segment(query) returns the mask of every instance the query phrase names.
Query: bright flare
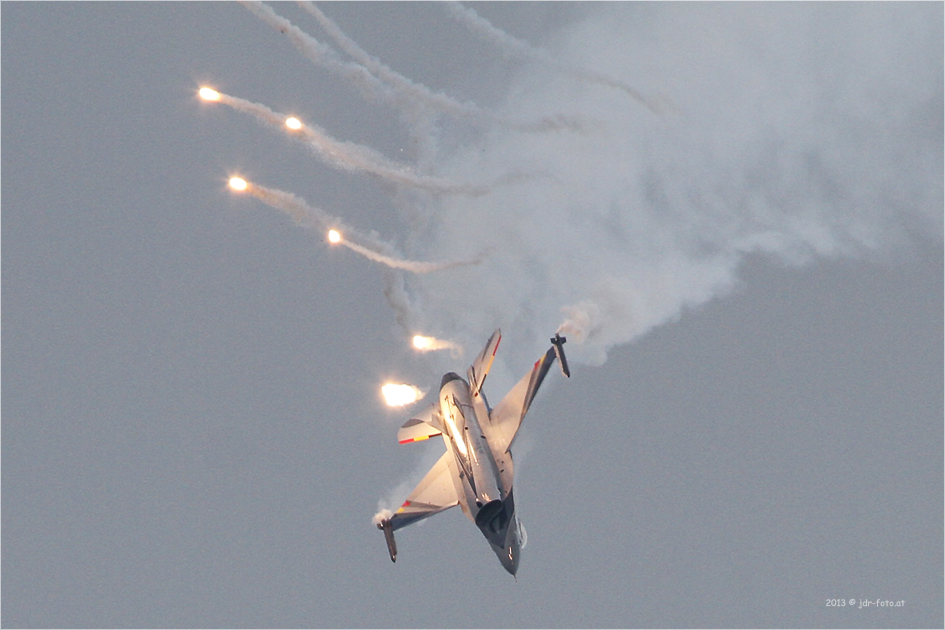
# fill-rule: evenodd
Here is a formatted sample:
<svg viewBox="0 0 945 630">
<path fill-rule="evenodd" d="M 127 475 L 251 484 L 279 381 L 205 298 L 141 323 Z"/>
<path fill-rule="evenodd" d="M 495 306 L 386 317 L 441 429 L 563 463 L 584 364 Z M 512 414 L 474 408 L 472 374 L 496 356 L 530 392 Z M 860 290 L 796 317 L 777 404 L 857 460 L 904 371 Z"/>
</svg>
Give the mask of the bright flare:
<svg viewBox="0 0 945 630">
<path fill-rule="evenodd" d="M 233 190 L 240 191 L 245 191 L 248 187 L 248 183 L 244 179 L 237 177 L 232 177 L 229 181 L 229 185 Z"/>
<path fill-rule="evenodd" d="M 381 389 L 387 405 L 394 407 L 401 407 L 415 402 L 423 397 L 423 393 L 417 387 L 407 384 L 402 384 L 386 383 Z"/>
<path fill-rule="evenodd" d="M 421 352 L 426 352 L 440 350 L 449 350 L 454 351 L 459 350 L 458 345 L 450 341 L 441 340 L 434 337 L 423 336 L 418 334 L 412 338 L 412 343 L 415 349 Z"/>
<path fill-rule="evenodd" d="M 427 350 L 432 349 L 435 339 L 421 335 L 415 335 L 412 340 L 414 347 L 419 350 Z"/>
<path fill-rule="evenodd" d="M 337 230 L 331 229 L 328 233 L 328 240 L 332 243 L 340 243 L 342 239 L 341 234 Z"/>
<path fill-rule="evenodd" d="M 286 119 L 285 123 L 287 127 L 293 130 L 298 130 L 302 128 L 302 124 L 300 120 L 294 117 L 290 117 Z"/>
<path fill-rule="evenodd" d="M 207 87 L 203 87 L 198 92 L 199 96 L 205 100 L 212 101 L 220 101 L 220 96 L 219 92 Z"/>
</svg>

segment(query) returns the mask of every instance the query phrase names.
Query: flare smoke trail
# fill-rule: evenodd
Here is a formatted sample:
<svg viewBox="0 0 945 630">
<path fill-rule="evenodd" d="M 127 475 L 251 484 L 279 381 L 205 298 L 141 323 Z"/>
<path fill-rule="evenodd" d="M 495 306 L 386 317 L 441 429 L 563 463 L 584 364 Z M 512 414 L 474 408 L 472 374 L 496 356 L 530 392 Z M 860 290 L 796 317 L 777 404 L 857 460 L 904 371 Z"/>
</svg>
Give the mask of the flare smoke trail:
<svg viewBox="0 0 945 630">
<path fill-rule="evenodd" d="M 350 81 L 375 97 L 391 100 L 415 112 L 426 109 L 456 117 L 481 126 L 499 126 L 520 131 L 540 133 L 559 131 L 585 132 L 591 124 L 577 116 L 557 113 L 544 116 L 534 122 L 514 122 L 498 117 L 492 112 L 480 108 L 473 103 L 461 102 L 444 94 L 434 92 L 425 86 L 414 82 L 391 69 L 369 54 L 343 33 L 337 25 L 310 3 L 299 3 L 316 18 L 338 45 L 359 63 L 343 62 L 334 50 L 302 30 L 261 2 L 241 0 L 242 4 L 270 26 L 288 35 L 294 46 L 313 63 L 334 72 Z"/>
<path fill-rule="evenodd" d="M 268 6 L 256 0 L 239 0 L 244 6 L 262 20 L 286 35 L 299 52 L 316 65 L 324 68 L 347 80 L 360 88 L 365 95 L 374 98 L 389 99 L 391 95 L 388 87 L 371 74 L 361 65 L 343 61 L 332 48 L 318 41 L 275 12 Z"/>
<path fill-rule="evenodd" d="M 285 212 L 300 226 L 314 228 L 322 232 L 334 229 L 341 231 L 340 244 L 371 260 L 395 269 L 405 270 L 417 274 L 422 274 L 464 266 L 481 264 L 484 254 L 466 261 L 425 262 L 401 259 L 395 256 L 391 245 L 360 233 L 344 225 L 341 220 L 320 209 L 310 206 L 302 199 L 290 193 L 248 182 L 246 191 L 267 205 Z"/>
<path fill-rule="evenodd" d="M 417 463 L 411 472 L 385 495 L 378 500 L 377 511 L 372 518 L 372 524 L 376 526 L 384 519 L 388 518 L 399 509 L 410 492 L 436 462 L 443 452 L 436 449 L 425 449 L 422 453 Z"/>
<path fill-rule="evenodd" d="M 481 17 L 476 11 L 457 2 L 448 1 L 443 3 L 453 18 L 459 21 L 474 33 L 503 51 L 509 55 L 522 58 L 535 57 L 548 57 L 547 53 L 540 51 L 524 41 L 515 37 L 496 27 L 487 20 Z"/>
<path fill-rule="evenodd" d="M 439 111 L 455 116 L 466 116 L 478 119 L 491 119 L 489 112 L 481 109 L 473 103 L 462 103 L 442 93 L 435 93 L 427 88 L 394 71 L 370 55 L 351 39 L 331 20 L 321 11 L 310 2 L 298 2 L 302 7 L 317 20 L 322 27 L 341 49 L 376 77 L 389 85 L 404 97 L 406 102 L 414 106 L 419 102 Z"/>
<path fill-rule="evenodd" d="M 610 348 L 627 342 L 734 288 L 743 259 L 759 255 L 792 266 L 823 258 L 884 253 L 916 237 L 942 239 L 943 169 L 942 5 L 933 3 L 685 4 L 606 3 L 592 6 L 588 16 L 552 37 L 551 64 L 535 57 L 517 38 L 477 22 L 505 50 L 529 55 L 494 114 L 497 120 L 540 120 L 552 112 L 570 111 L 583 120 L 603 120 L 606 134 L 520 134 L 497 125 L 478 130 L 476 138 L 432 156 L 433 175 L 448 173 L 454 180 L 497 182 L 517 171 L 548 174 L 509 186 L 493 186 L 481 197 L 396 198 L 409 227 L 403 236 L 412 259 L 472 258 L 488 244 L 496 249 L 482 264 L 424 276 L 389 276 L 387 295 L 405 332 L 433 330 L 467 348 L 477 348 L 496 326 L 506 330 L 508 365 L 524 365 L 536 357 L 555 328 L 569 335 L 571 363 L 603 363 Z M 616 84 L 639 86 L 639 94 L 666 93 L 678 112 L 664 117 L 630 105 Z M 394 91 L 360 64 L 344 64 L 325 46 L 319 55 L 388 96 Z M 296 45 L 315 46 L 269 9 L 252 9 L 293 35 Z M 467 121 L 440 117 L 431 134 Z M 571 71 L 588 68 L 586 77 Z"/>
<path fill-rule="evenodd" d="M 480 264 L 484 258 L 481 254 L 477 257 L 469 260 L 437 262 L 424 262 L 399 259 L 376 252 L 368 248 L 343 239 L 340 243 L 370 259 L 383 264 L 393 269 L 400 269 L 417 274 L 423 274 L 460 267 Z"/>
<path fill-rule="evenodd" d="M 416 174 L 411 167 L 393 162 L 374 150 L 354 143 L 339 141 L 329 136 L 324 130 L 314 125 L 305 124 L 292 132 L 302 136 L 324 162 L 334 167 L 351 171 L 360 171 L 368 173 L 390 182 L 424 190 L 434 193 L 466 194 L 476 196 L 486 194 L 488 187 L 450 182 L 436 177 L 429 177 Z M 236 110 L 253 116 L 262 123 L 284 128 L 288 115 L 273 111 L 267 106 L 223 93 L 217 92 L 218 96 L 215 100 Z"/>
<path fill-rule="evenodd" d="M 546 51 L 535 47 L 497 28 L 471 8 L 463 6 L 457 2 L 446 2 L 445 5 L 452 16 L 464 25 L 472 32 L 503 49 L 509 55 L 535 60 L 550 66 L 559 72 L 570 75 L 584 81 L 612 87 L 623 91 L 655 113 L 660 113 L 661 109 L 653 99 L 647 97 L 628 84 L 606 75 L 589 70 L 565 64 Z"/>
<path fill-rule="evenodd" d="M 786 265 L 804 265 L 816 259 L 887 252 L 915 237 L 942 238 L 942 6 L 910 4 L 641 5 L 620 3 L 595 5 L 593 15 L 565 30 L 555 56 L 655 91 L 666 92 L 682 114 L 660 117 L 627 106 L 625 95 L 602 85 L 580 84 L 548 65 L 534 64 L 510 90 L 500 116 L 566 109 L 606 121 L 608 134 L 535 136 L 494 132 L 441 158 L 442 167 L 452 174 L 473 173 L 487 181 L 514 167 L 549 173 L 548 180 L 495 190 L 481 199 L 447 199 L 432 209 L 435 225 L 424 244 L 424 257 L 469 252 L 481 242 L 494 242 L 497 251 L 473 273 L 407 279 L 407 291 L 420 306 L 408 323 L 451 322 L 441 332 L 473 349 L 500 324 L 509 338 L 503 358 L 511 365 L 527 364 L 557 327 L 569 337 L 571 362 L 601 364 L 611 347 L 628 342 L 737 286 L 740 263 L 749 255 L 762 255 Z"/>
<path fill-rule="evenodd" d="M 370 56 L 340 31 L 336 25 L 326 19 L 326 30 L 358 63 L 342 61 L 332 47 L 320 42 L 260 1 L 241 0 L 242 4 L 262 20 L 274 28 L 290 36 L 292 43 L 302 54 L 316 65 L 326 68 L 370 92 L 373 96 L 390 100 L 398 95 L 413 107 L 424 105 L 457 116 L 470 117 L 474 119 L 488 117 L 487 113 L 472 104 L 461 103 L 445 95 L 435 93 L 394 72 Z M 322 13 L 313 7 L 306 7 L 317 19 Z"/>
</svg>

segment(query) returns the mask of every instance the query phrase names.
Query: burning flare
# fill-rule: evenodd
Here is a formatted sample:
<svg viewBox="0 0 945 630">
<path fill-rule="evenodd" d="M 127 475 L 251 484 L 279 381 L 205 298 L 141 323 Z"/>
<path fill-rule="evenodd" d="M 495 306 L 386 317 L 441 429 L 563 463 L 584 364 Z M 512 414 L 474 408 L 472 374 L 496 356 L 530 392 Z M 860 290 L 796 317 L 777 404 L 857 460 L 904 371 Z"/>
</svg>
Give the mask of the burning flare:
<svg viewBox="0 0 945 630">
<path fill-rule="evenodd" d="M 216 91 L 209 88 L 201 88 L 198 93 L 206 100 L 216 101 L 252 116 L 264 124 L 300 132 L 294 135 L 308 144 L 315 152 L 317 156 L 331 166 L 344 170 L 366 172 L 391 182 L 437 193 L 460 194 L 479 196 L 489 192 L 488 186 L 446 181 L 436 177 L 420 174 L 410 165 L 391 161 L 370 147 L 335 139 L 316 125 L 303 125 L 298 118 L 274 111 L 265 105 Z"/>
<path fill-rule="evenodd" d="M 450 341 L 443 340 L 418 334 L 413 336 L 412 341 L 413 347 L 420 352 L 426 352 L 440 350 L 449 350 L 456 351 L 460 349 L 458 345 Z"/>
<path fill-rule="evenodd" d="M 394 407 L 401 407 L 415 402 L 423 397 L 423 392 L 416 387 L 408 384 L 404 384 L 386 383 L 381 389 L 387 405 Z"/>
<path fill-rule="evenodd" d="M 432 349 L 432 346 L 436 339 L 420 335 L 415 335 L 412 340 L 414 347 L 419 350 L 427 350 Z"/>
<path fill-rule="evenodd" d="M 220 93 L 208 87 L 203 87 L 199 89 L 198 94 L 202 99 L 209 101 L 220 101 Z"/>
<path fill-rule="evenodd" d="M 280 210 L 292 217 L 299 225 L 316 228 L 320 231 L 328 230 L 328 238 L 330 242 L 340 244 L 373 261 L 395 269 L 400 269 L 419 274 L 439 271 L 465 265 L 479 265 L 487 252 L 483 252 L 478 258 L 468 261 L 452 261 L 430 262 L 408 260 L 398 257 L 393 246 L 378 239 L 372 235 L 359 233 L 352 228 L 347 228 L 345 237 L 336 229 L 328 229 L 332 225 L 342 227 L 343 221 L 318 208 L 310 206 L 301 198 L 286 192 L 251 183 L 239 177 L 232 177 L 229 184 L 233 190 L 246 192 L 254 196 L 264 203 Z"/>
</svg>

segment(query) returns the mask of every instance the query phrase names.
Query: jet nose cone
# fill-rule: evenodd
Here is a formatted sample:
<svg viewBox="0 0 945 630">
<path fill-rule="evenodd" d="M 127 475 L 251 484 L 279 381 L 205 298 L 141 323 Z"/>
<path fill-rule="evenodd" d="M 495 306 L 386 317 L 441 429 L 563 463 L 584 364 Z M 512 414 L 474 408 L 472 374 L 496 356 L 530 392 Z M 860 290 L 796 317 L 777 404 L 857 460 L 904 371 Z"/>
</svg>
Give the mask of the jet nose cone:
<svg viewBox="0 0 945 630">
<path fill-rule="evenodd" d="M 519 551 L 516 546 L 511 546 L 505 550 L 505 553 L 500 558 L 501 563 L 503 566 L 511 575 L 516 576 L 519 563 Z"/>
<path fill-rule="evenodd" d="M 490 540 L 490 546 L 502 565 L 511 575 L 515 576 L 518 570 L 520 554 L 520 546 L 515 532 L 513 528 L 509 528 L 504 537 L 504 542 L 497 543 Z"/>
</svg>

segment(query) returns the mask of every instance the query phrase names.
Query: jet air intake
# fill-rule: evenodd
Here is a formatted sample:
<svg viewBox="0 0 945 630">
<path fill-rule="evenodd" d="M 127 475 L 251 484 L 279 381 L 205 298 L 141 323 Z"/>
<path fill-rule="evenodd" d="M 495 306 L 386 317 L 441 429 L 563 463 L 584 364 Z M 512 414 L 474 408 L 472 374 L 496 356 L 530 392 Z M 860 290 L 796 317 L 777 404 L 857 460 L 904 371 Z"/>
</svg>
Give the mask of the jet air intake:
<svg viewBox="0 0 945 630">
<path fill-rule="evenodd" d="M 498 517 L 500 517 L 504 508 L 503 503 L 500 499 L 495 499 L 488 502 L 480 508 L 475 518 L 475 522 L 478 527 L 482 528 L 488 525 Z"/>
</svg>

